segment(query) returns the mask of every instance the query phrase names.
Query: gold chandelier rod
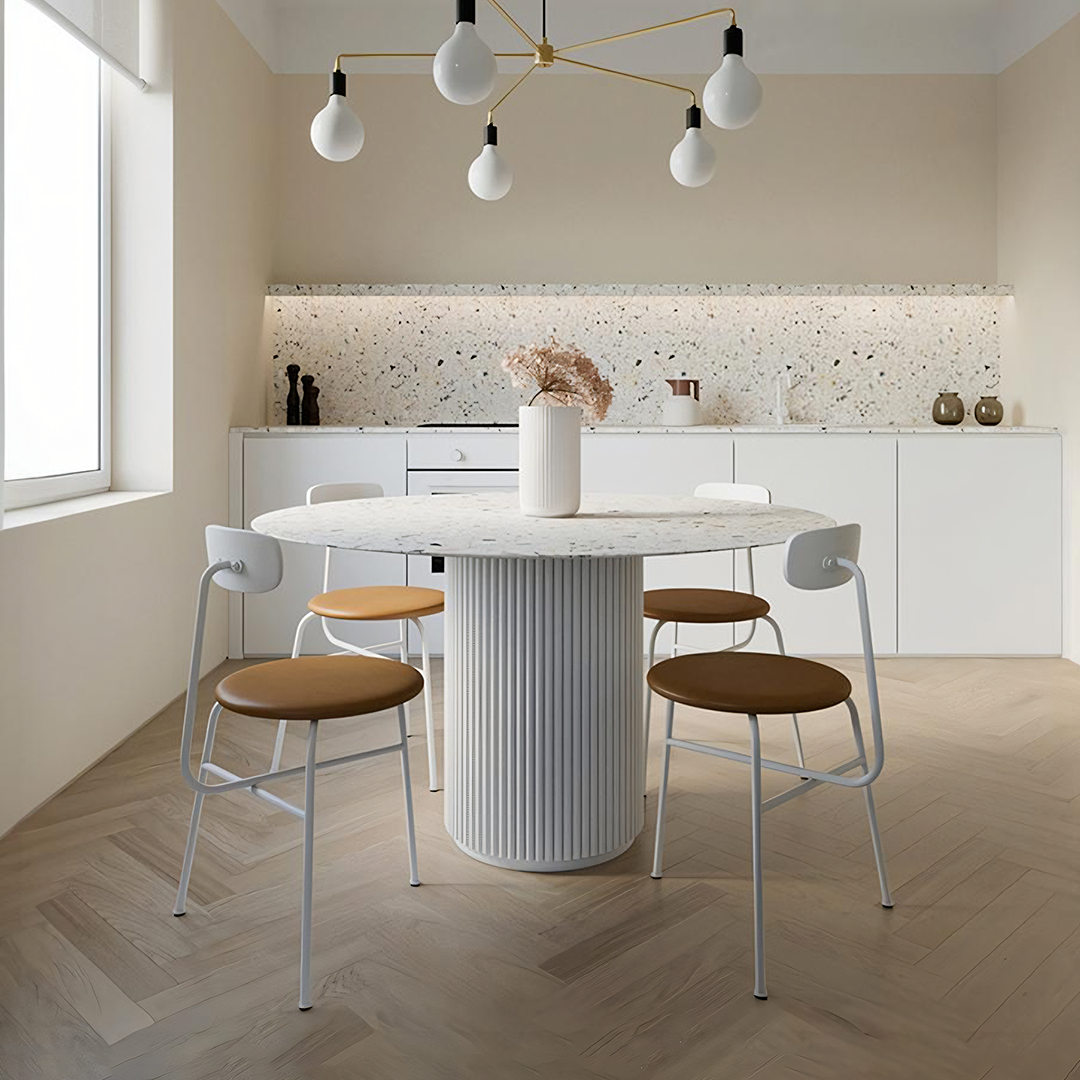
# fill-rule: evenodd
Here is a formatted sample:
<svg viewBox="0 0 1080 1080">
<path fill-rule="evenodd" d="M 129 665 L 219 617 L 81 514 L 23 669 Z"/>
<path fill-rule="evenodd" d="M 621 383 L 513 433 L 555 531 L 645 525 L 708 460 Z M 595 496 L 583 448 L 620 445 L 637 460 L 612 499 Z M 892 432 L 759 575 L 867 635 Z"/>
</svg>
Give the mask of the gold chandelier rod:
<svg viewBox="0 0 1080 1080">
<path fill-rule="evenodd" d="M 336 56 L 334 71 L 341 71 L 341 61 L 348 59 L 379 58 L 423 58 L 432 59 L 437 54 L 428 52 L 366 52 L 362 53 L 343 53 Z M 496 58 L 534 58 L 534 53 L 495 53 Z"/>
<path fill-rule="evenodd" d="M 559 48 L 555 50 L 556 54 L 627 39 L 662 30 L 684 25 L 702 19 L 729 13 L 731 17 L 731 26 L 737 25 L 735 9 L 731 8 L 721 8 L 672 21 L 602 38 L 590 40 Z"/>
<path fill-rule="evenodd" d="M 487 0 L 499 13 L 518 33 L 523 39 L 527 41 L 534 51 L 537 51 L 537 44 L 531 37 L 496 0 Z"/>
<path fill-rule="evenodd" d="M 695 91 L 691 88 L 614 69 L 603 67 L 571 59 L 563 56 L 557 51 L 555 55 L 556 62 L 560 62 L 627 79 L 679 91 L 690 95 L 692 105 L 697 105 L 697 96 Z"/>
<path fill-rule="evenodd" d="M 528 77 L 540 65 L 535 61 L 525 72 L 498 100 L 491 108 L 488 112 L 488 124 L 493 123 L 493 117 L 495 112 L 498 108 Z"/>
</svg>

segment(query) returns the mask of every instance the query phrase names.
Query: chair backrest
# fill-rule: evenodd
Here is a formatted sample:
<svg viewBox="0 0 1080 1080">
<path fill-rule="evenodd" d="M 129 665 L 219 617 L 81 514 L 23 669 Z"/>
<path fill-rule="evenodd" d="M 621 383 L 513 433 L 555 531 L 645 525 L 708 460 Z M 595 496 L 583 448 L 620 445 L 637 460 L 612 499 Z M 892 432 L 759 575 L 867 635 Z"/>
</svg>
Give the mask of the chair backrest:
<svg viewBox="0 0 1080 1080">
<path fill-rule="evenodd" d="M 384 497 L 384 490 L 380 485 L 372 483 L 345 482 L 343 483 L 325 483 L 312 486 L 307 492 L 306 501 L 309 506 L 333 502 Z"/>
<path fill-rule="evenodd" d="M 698 485 L 693 494 L 697 497 L 770 504 L 772 499 L 770 490 L 759 485 L 721 482 L 711 482 Z"/>
<path fill-rule="evenodd" d="M 275 589 L 282 581 L 283 565 L 281 547 L 276 539 L 247 530 L 209 525 L 206 529 L 206 544 L 209 567 L 224 561 L 231 563 L 231 567 L 218 570 L 213 576 L 214 582 L 229 592 L 262 593 Z"/>
<path fill-rule="evenodd" d="M 857 565 L 861 540 L 861 526 L 856 523 L 842 526 L 813 530 L 795 535 L 788 540 L 785 552 L 784 569 L 786 580 L 794 587 L 805 590 L 820 590 L 834 588 L 847 583 L 853 576 L 855 571 L 840 564 L 839 559 Z"/>
</svg>

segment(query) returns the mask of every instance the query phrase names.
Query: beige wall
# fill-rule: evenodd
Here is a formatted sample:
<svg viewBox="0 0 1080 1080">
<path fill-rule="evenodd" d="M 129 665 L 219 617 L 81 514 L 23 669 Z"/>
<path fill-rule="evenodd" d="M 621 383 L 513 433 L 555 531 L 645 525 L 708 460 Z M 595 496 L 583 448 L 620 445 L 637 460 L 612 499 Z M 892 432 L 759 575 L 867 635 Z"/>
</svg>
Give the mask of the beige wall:
<svg viewBox="0 0 1080 1080">
<path fill-rule="evenodd" d="M 156 339 L 137 308 L 139 298 L 129 286 L 119 321 L 117 378 L 147 369 L 143 404 L 153 416 L 163 395 L 172 409 L 172 491 L 157 497 L 0 532 L 0 595 L 3 599 L 0 684 L 3 688 L 0 767 L 0 834 L 180 693 L 184 683 L 198 575 L 205 562 L 201 531 L 207 522 L 227 522 L 227 431 L 230 424 L 258 423 L 262 416 L 262 382 L 257 365 L 257 345 L 270 257 L 270 73 L 213 0 L 153 0 L 145 5 L 152 25 L 158 17 L 175 19 L 173 137 L 162 147 L 148 139 L 144 148 L 157 162 L 157 212 L 167 209 L 170 186 L 175 198 L 175 234 L 154 221 L 143 240 L 143 302 L 150 308 L 171 285 L 175 323 L 158 317 Z M 168 49 L 150 73 L 154 94 L 139 101 L 159 113 L 169 91 Z M 210 667 L 225 656 L 224 604 L 218 603 L 208 638 L 207 656 Z M 140 165 L 144 179 L 153 179 L 145 158 Z"/>
<path fill-rule="evenodd" d="M 991 76 L 774 76 L 763 79 L 767 103 L 753 125 L 734 133 L 707 127 L 720 156 L 717 175 L 705 189 L 683 190 L 669 175 L 667 157 L 683 132 L 685 99 L 671 92 L 598 76 L 536 75 L 499 110 L 500 148 L 516 168 L 515 188 L 501 203 L 484 205 L 467 189 L 466 172 L 481 143 L 484 112 L 445 103 L 427 76 L 353 77 L 349 97 L 366 125 L 367 143 L 355 161 L 337 166 L 318 158 L 307 139 L 311 118 L 326 101 L 325 77 L 280 75 L 275 80 L 280 187 L 273 272 L 279 282 L 995 282 L 995 90 Z"/>
<path fill-rule="evenodd" d="M 1016 284 L 1015 302 L 1004 336 L 1003 378 L 1017 423 L 1058 426 L 1064 433 L 1066 592 L 1066 636 L 1068 655 L 1080 661 L 1080 20 L 1078 16 L 999 76 L 999 262 L 1001 279 Z"/>
</svg>

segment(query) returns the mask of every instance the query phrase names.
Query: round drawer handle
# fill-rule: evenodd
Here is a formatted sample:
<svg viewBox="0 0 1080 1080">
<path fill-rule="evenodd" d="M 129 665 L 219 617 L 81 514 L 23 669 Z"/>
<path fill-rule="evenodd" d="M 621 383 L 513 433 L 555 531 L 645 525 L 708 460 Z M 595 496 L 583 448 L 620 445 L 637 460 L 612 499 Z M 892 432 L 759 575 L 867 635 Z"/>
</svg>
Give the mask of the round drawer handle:
<svg viewBox="0 0 1080 1080">
<path fill-rule="evenodd" d="M 464 455 L 462 451 L 458 450 L 453 450 L 451 453 L 452 460 L 461 462 L 460 461 L 464 460 Z"/>
</svg>

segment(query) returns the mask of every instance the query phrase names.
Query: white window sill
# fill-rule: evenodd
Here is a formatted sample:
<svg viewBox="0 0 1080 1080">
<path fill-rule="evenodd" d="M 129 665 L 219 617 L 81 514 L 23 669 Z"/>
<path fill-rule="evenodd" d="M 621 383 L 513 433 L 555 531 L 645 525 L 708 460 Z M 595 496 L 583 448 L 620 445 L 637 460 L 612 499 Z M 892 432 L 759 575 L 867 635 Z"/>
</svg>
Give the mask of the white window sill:
<svg viewBox="0 0 1080 1080">
<path fill-rule="evenodd" d="M 72 498 L 35 506 L 5 511 L 0 518 L 0 528 L 6 530 L 54 520 L 168 494 L 162 491 L 112 491 Z"/>
</svg>

